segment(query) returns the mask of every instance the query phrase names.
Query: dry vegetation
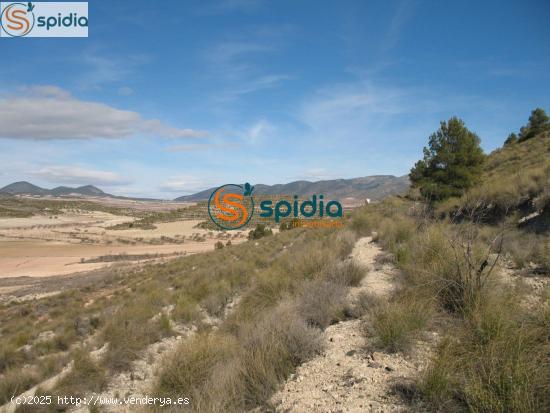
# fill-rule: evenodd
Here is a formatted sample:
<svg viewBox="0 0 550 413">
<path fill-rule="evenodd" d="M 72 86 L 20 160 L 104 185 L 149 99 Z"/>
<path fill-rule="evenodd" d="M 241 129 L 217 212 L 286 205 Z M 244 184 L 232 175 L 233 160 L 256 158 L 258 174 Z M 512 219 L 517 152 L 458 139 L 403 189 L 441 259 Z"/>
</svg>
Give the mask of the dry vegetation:
<svg viewBox="0 0 550 413">
<path fill-rule="evenodd" d="M 239 412 L 256 409 L 272 410 L 271 397 L 300 364 L 323 352 L 322 331 L 331 324 L 349 317 L 361 317 L 368 344 L 382 352 L 409 354 L 422 340 L 427 330 L 436 331 L 438 339 L 433 341 L 433 360 L 412 383 L 399 383 L 394 387 L 410 402 L 410 408 L 430 411 L 529 412 L 550 411 L 550 368 L 548 358 L 550 342 L 548 195 L 550 136 L 542 136 L 504 148 L 490 155 L 480 187 L 475 187 L 462 196 L 431 207 L 413 198 L 394 198 L 356 210 L 344 230 L 291 229 L 236 245 L 222 243 L 213 251 L 134 268 L 115 268 L 97 285 L 71 290 L 49 297 L 5 303 L 0 308 L 0 403 L 70 366 L 53 388 L 38 389 L 38 393 L 80 395 L 103 392 L 114 375 L 132 371 L 135 361 L 143 359 L 147 349 L 159 343 L 175 343 L 163 356 L 148 390 L 152 396 L 190 397 L 194 412 Z M 379 263 L 393 263 L 401 272 L 399 286 L 386 301 L 363 293 L 351 308 L 346 298 L 350 287 L 358 285 L 365 273 L 348 258 L 358 236 L 370 235 L 386 250 Z M 144 224 L 162 225 L 165 214 L 162 219 L 145 219 Z M 67 407 L 54 406 L 57 412 Z"/>
<path fill-rule="evenodd" d="M 548 220 L 549 210 L 548 197 L 550 136 L 544 135 L 525 142 L 505 147 L 490 156 L 481 186 L 475 187 L 459 199 L 452 199 L 431 210 L 417 201 L 395 198 L 357 211 L 352 220 L 351 226 L 361 233 L 374 233 L 404 275 L 403 287 L 389 303 L 374 303 L 367 318 L 381 346 L 391 351 L 406 350 L 412 340 L 427 323 L 436 323 L 443 336 L 431 365 L 405 393 L 414 404 L 438 411 L 513 412 L 547 411 L 550 407 L 550 368 L 548 360 L 550 321 L 548 254 Z M 532 289 L 527 281 L 539 278 L 539 288 Z M 533 217 L 529 225 L 524 225 L 521 218 L 528 215 Z"/>
<path fill-rule="evenodd" d="M 191 326 L 198 326 L 200 331 L 194 339 L 182 342 L 161 370 L 154 390 L 156 394 L 191 394 L 197 409 L 209 411 L 220 404 L 219 411 L 233 411 L 264 404 L 279 383 L 299 364 L 320 350 L 319 329 L 344 316 L 343 295 L 347 286 L 356 284 L 362 273 L 350 263 L 341 263 L 353 246 L 356 237 L 351 233 L 298 229 L 247 243 L 132 270 L 117 269 L 99 285 L 31 301 L 6 303 L 0 309 L 1 336 L 0 374 L 1 379 L 0 398 L 2 403 L 63 369 L 70 360 L 74 360 L 71 372 L 48 391 L 54 394 L 80 394 L 100 391 L 107 377 L 129 369 L 146 347 Z M 237 296 L 241 299 L 232 314 L 226 314 L 226 308 Z M 203 373 L 191 377 L 182 365 Z M 220 320 L 218 329 L 212 331 L 210 319 Z M 90 356 L 104 345 L 108 344 L 98 356 Z M 216 386 L 217 391 L 206 391 L 206 386 Z"/>
</svg>

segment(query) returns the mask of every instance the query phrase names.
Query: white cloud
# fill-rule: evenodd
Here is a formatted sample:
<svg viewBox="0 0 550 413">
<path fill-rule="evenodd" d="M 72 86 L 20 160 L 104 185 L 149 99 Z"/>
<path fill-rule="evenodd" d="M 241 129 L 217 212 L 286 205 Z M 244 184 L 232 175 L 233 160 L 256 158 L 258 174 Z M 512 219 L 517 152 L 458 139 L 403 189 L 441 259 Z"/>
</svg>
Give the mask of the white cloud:
<svg viewBox="0 0 550 413">
<path fill-rule="evenodd" d="M 63 89 L 53 86 L 37 86 L 19 89 L 19 95 L 0 96 L 0 138 L 27 139 L 55 139 L 122 138 L 142 133 L 167 137 L 197 137 L 204 136 L 206 132 L 190 129 L 181 129 L 167 125 L 156 119 L 149 120 L 143 119 L 139 113 L 131 111 L 118 109 L 102 103 L 79 100 Z"/>
<path fill-rule="evenodd" d="M 200 131 L 186 128 L 186 129 L 172 127 L 164 124 L 160 121 L 155 119 L 153 120 L 149 120 L 141 122 L 141 127 L 143 131 L 154 135 L 158 135 L 166 137 L 175 138 L 204 137 L 208 134 L 204 131 Z"/>
<path fill-rule="evenodd" d="M 271 123 L 264 119 L 261 119 L 252 125 L 244 134 L 244 138 L 247 142 L 251 144 L 255 144 L 260 142 L 264 140 L 271 135 L 275 131 L 275 127 Z"/>
<path fill-rule="evenodd" d="M 205 179 L 193 176 L 178 176 L 170 179 L 166 181 L 160 186 L 159 190 L 162 192 L 173 193 L 177 193 L 183 195 L 192 194 L 213 186 L 214 186 L 210 181 Z"/>
<path fill-rule="evenodd" d="M 56 183 L 84 185 L 86 184 L 105 185 L 119 185 L 128 184 L 130 180 L 113 172 L 85 168 L 77 166 L 48 166 L 32 172 L 28 173 L 32 176 L 43 179 L 50 182 Z"/>
</svg>

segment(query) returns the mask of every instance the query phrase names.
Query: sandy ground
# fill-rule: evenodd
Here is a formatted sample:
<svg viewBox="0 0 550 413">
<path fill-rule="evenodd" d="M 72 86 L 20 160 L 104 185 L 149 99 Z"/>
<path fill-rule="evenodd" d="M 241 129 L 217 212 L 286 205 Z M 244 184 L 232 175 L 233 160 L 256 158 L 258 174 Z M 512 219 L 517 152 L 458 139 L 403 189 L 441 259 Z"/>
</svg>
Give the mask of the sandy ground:
<svg viewBox="0 0 550 413">
<path fill-rule="evenodd" d="M 114 225 L 135 221 L 132 216 L 121 216 L 99 211 L 68 210 L 57 216 L 39 215 L 27 218 L 0 218 L 0 280 L 15 277 L 43 277 L 95 270 L 112 265 L 112 262 L 82 262 L 108 255 L 162 255 L 165 259 L 170 255 L 175 256 L 202 252 L 214 249 L 215 243 L 219 241 L 237 243 L 246 239 L 244 232 L 236 231 L 226 234 L 195 228 L 201 220 L 185 220 L 155 224 L 155 229 L 146 230 L 138 228 L 121 230 L 108 229 Z M 171 204 L 140 203 L 141 209 L 148 205 L 154 210 Z M 178 207 L 189 205 L 179 203 Z"/>
<path fill-rule="evenodd" d="M 69 274 L 76 272 L 88 271 L 114 264 L 109 262 L 91 263 L 83 263 L 79 261 L 109 255 L 115 255 L 126 254 L 130 255 L 147 254 L 165 254 L 178 255 L 202 252 L 214 249 L 214 245 L 217 240 L 213 238 L 202 242 L 187 242 L 183 244 L 148 245 L 125 246 L 121 245 L 115 246 L 64 244 L 52 244 L 33 241 L 22 241 L 0 242 L 0 278 L 21 277 L 39 277 Z"/>
<path fill-rule="evenodd" d="M 391 354 L 369 350 L 369 343 L 363 332 L 363 320 L 353 319 L 330 326 L 323 332 L 326 348 L 324 353 L 298 367 L 297 371 L 271 399 L 278 412 L 402 412 L 410 410 L 393 389 L 393 385 L 399 381 L 415 376 L 428 358 L 419 350 L 408 356 L 399 353 Z M 367 273 L 360 286 L 351 289 L 348 299 L 352 302 L 363 291 L 383 298 L 388 296 L 396 286 L 397 271 L 388 264 L 379 268 L 375 267 L 375 257 L 382 252 L 378 246 L 372 243 L 370 238 L 361 238 L 356 244 L 352 256 L 355 261 L 367 269 Z"/>
</svg>

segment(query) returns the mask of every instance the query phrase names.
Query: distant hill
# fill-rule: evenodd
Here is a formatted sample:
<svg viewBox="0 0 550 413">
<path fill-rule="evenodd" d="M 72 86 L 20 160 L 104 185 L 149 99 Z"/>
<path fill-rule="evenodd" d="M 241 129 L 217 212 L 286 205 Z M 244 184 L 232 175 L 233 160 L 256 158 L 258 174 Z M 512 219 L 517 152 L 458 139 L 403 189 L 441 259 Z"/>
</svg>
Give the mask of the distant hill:
<svg viewBox="0 0 550 413">
<path fill-rule="evenodd" d="M 17 182 L 8 185 L 0 189 L 0 193 L 15 195 L 20 194 L 43 195 L 47 195 L 49 192 L 49 190 L 42 188 L 25 181 Z"/>
<path fill-rule="evenodd" d="M 48 189 L 42 188 L 28 182 L 23 181 L 10 184 L 0 189 L 0 193 L 14 195 L 24 195 L 47 196 L 47 195 L 54 196 L 72 196 L 70 195 L 82 196 L 115 197 L 104 192 L 98 188 L 92 185 L 81 186 L 74 188 L 64 186 L 60 186 L 50 190 Z"/>
<path fill-rule="evenodd" d="M 21 195 L 43 196 L 66 197 L 94 197 L 111 198 L 138 201 L 160 201 L 160 199 L 133 197 L 118 196 L 107 193 L 92 185 L 86 185 L 73 188 L 74 187 L 61 186 L 51 189 L 42 188 L 25 181 L 20 181 L 8 185 L 0 189 L 0 196 Z"/>
<path fill-rule="evenodd" d="M 341 200 L 349 198 L 359 201 L 369 198 L 373 200 L 379 200 L 389 195 L 393 195 L 406 192 L 409 187 L 409 181 L 408 176 L 396 177 L 392 175 L 376 175 L 364 177 L 347 179 L 324 180 L 313 182 L 303 180 L 284 184 L 268 185 L 258 184 L 254 186 L 254 195 L 288 195 L 309 196 L 315 194 L 322 194 L 326 196 Z M 178 197 L 175 201 L 194 201 L 207 200 L 215 189 L 214 187 L 191 195 Z"/>
</svg>

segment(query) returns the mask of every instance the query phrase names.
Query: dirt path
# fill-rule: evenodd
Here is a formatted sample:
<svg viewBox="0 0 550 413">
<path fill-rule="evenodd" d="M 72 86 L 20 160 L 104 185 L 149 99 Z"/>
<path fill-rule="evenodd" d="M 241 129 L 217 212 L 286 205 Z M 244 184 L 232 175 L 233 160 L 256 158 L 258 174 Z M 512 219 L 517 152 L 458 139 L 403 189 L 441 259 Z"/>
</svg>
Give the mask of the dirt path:
<svg viewBox="0 0 550 413">
<path fill-rule="evenodd" d="M 363 323 L 359 318 L 338 323 L 327 328 L 324 333 L 327 351 L 299 367 L 296 372 L 272 399 L 277 412 L 389 412 L 408 411 L 407 407 L 391 388 L 398 378 L 413 376 L 420 369 L 420 364 L 415 357 L 407 358 L 401 354 L 389 354 L 368 350 L 368 342 L 363 333 Z M 361 292 L 365 292 L 387 298 L 396 286 L 395 278 L 399 273 L 390 265 L 378 265 L 374 259 L 382 252 L 376 244 L 372 243 L 370 238 L 361 238 L 357 242 L 352 254 L 352 259 L 366 268 L 367 273 L 360 286 L 350 289 L 349 300 L 353 302 Z"/>
</svg>

